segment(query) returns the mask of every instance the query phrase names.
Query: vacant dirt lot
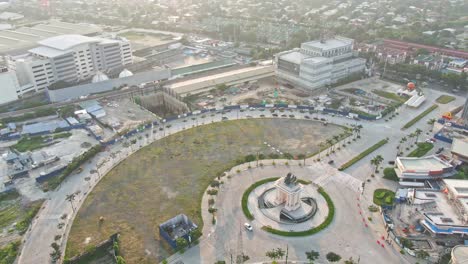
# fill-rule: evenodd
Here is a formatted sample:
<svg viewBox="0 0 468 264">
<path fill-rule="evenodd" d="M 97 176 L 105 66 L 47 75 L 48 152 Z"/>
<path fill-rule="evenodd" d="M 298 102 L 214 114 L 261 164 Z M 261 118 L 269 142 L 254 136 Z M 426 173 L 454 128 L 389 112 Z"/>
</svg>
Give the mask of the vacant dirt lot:
<svg viewBox="0 0 468 264">
<path fill-rule="evenodd" d="M 280 119 L 264 119 L 262 120 L 253 120 L 231 121 L 203 126 L 176 134 L 154 143 L 130 157 L 107 175 L 89 196 L 80 210 L 72 228 L 67 249 L 67 256 L 73 255 L 109 237 L 112 233 L 121 232 L 122 250 L 128 263 L 156 263 L 169 255 L 166 243 L 159 238 L 158 225 L 166 220 L 178 214 L 183 213 L 190 217 L 197 225 L 202 226 L 200 211 L 201 196 L 209 184 L 218 174 L 233 166 L 236 160 L 248 154 L 262 153 L 267 155 L 273 151 L 262 142 L 267 142 L 283 151 L 294 154 L 311 153 L 318 150 L 318 143 L 333 135 L 342 133 L 342 128 L 333 125 L 325 126 L 318 122 Z M 99 216 L 106 218 L 99 226 Z"/>
</svg>

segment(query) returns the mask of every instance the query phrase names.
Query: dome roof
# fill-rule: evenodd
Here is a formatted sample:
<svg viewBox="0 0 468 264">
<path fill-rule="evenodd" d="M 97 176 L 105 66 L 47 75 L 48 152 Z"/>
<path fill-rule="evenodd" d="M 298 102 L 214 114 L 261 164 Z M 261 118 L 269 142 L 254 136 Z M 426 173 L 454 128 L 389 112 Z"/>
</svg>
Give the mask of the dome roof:
<svg viewBox="0 0 468 264">
<path fill-rule="evenodd" d="M 133 76 L 133 73 L 127 69 L 125 69 L 119 74 L 119 78 L 121 78 Z"/>
<path fill-rule="evenodd" d="M 101 72 L 97 72 L 95 76 L 93 76 L 92 81 L 92 83 L 95 83 L 104 81 L 109 80 L 108 76 Z"/>
</svg>

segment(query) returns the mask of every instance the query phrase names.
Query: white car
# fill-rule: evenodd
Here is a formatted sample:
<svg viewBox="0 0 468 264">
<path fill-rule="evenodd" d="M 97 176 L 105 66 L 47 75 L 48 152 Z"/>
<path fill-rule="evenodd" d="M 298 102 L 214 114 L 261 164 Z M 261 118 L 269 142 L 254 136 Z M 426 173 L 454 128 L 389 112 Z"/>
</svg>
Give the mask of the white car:
<svg viewBox="0 0 468 264">
<path fill-rule="evenodd" d="M 249 231 L 253 231 L 253 227 L 248 223 L 245 223 L 244 225 L 245 229 Z"/>
</svg>

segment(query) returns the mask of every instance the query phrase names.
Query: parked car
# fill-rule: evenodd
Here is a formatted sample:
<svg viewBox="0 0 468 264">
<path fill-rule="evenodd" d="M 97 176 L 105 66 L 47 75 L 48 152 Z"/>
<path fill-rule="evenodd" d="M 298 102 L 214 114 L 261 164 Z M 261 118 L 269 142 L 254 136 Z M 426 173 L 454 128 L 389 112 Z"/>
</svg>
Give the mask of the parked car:
<svg viewBox="0 0 468 264">
<path fill-rule="evenodd" d="M 306 119 L 310 119 L 310 117 L 306 115 L 306 116 L 303 117 Z"/>
<path fill-rule="evenodd" d="M 273 117 L 278 117 L 278 114 L 272 114 Z"/>
<path fill-rule="evenodd" d="M 224 117 L 226 116 L 222 117 L 222 120 L 228 120 L 228 117 Z"/>
<path fill-rule="evenodd" d="M 333 164 L 334 162 L 334 160 L 330 160 L 329 162 L 328 160 L 328 164 Z"/>
<path fill-rule="evenodd" d="M 395 163 L 395 161 L 391 161 L 393 160 L 389 161 L 388 162 L 389 165 L 394 165 Z"/>
<path fill-rule="evenodd" d="M 436 152 L 436 154 L 439 154 L 443 152 L 444 151 L 444 147 L 439 148 Z"/>
<path fill-rule="evenodd" d="M 294 118 L 296 116 L 292 115 L 289 115 L 290 118 Z"/>
<path fill-rule="evenodd" d="M 245 223 L 244 225 L 245 229 L 249 231 L 253 231 L 253 227 L 248 223 Z"/>
</svg>

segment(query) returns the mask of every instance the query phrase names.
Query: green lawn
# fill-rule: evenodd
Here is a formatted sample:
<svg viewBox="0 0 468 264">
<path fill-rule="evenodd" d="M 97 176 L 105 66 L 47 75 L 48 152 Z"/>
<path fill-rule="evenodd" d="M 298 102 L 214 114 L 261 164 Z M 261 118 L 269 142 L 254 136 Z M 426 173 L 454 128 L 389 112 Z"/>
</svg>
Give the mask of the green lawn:
<svg viewBox="0 0 468 264">
<path fill-rule="evenodd" d="M 421 157 L 427 154 L 434 146 L 432 143 L 424 142 L 422 143 L 418 143 L 417 149 L 416 149 L 409 154 L 408 156 L 411 157 Z"/>
<path fill-rule="evenodd" d="M 374 204 L 379 205 L 385 205 L 389 206 L 393 205 L 395 194 L 394 192 L 386 189 L 377 189 L 374 191 L 373 200 Z"/>
<path fill-rule="evenodd" d="M 73 133 L 67 132 L 63 132 L 65 133 L 61 133 L 55 134 L 53 135 L 53 139 L 58 139 L 67 138 L 73 135 L 71 134 Z"/>
<path fill-rule="evenodd" d="M 398 95 L 394 93 L 378 90 L 372 90 L 372 94 L 373 93 L 379 96 L 395 101 L 403 103 L 407 101 L 408 99 L 404 97 Z"/>
<path fill-rule="evenodd" d="M 284 153 L 288 152 L 293 155 L 316 152 L 318 148 L 317 143 L 343 132 L 342 128 L 334 125 L 324 126 L 319 122 L 288 119 L 259 119 L 222 122 L 199 127 L 178 133 L 158 141 L 134 154 L 105 176 L 88 197 L 79 211 L 71 230 L 66 252 L 67 258 L 84 250 L 86 246 L 84 242 L 89 236 L 92 244 L 106 239 L 115 232 L 120 232 L 122 249 L 128 263 L 154 263 L 167 257 L 171 252 L 167 252 L 165 242 L 159 238 L 158 225 L 177 214 L 184 213 L 201 228 L 203 227 L 200 210 L 201 198 L 207 187 L 217 175 L 229 169 L 248 154 L 260 153 L 267 156 L 273 152 L 264 142 L 269 142 L 280 148 Z M 145 249 L 151 249 L 152 255 L 144 254 Z M 98 218 L 104 216 L 104 221 L 100 226 Z M 220 181 L 229 181 L 226 177 Z M 242 201 L 232 201 L 240 204 Z M 208 116 L 207 123 L 211 120 Z"/>
<path fill-rule="evenodd" d="M 453 96 L 446 95 L 442 95 L 436 99 L 436 102 L 442 104 L 446 104 L 455 100 L 456 98 Z"/>
<path fill-rule="evenodd" d="M 43 147 L 47 144 L 43 141 L 46 139 L 41 136 L 34 136 L 32 137 L 24 137 L 19 140 L 18 143 L 12 146 L 15 149 L 20 152 L 32 151 Z"/>
</svg>

